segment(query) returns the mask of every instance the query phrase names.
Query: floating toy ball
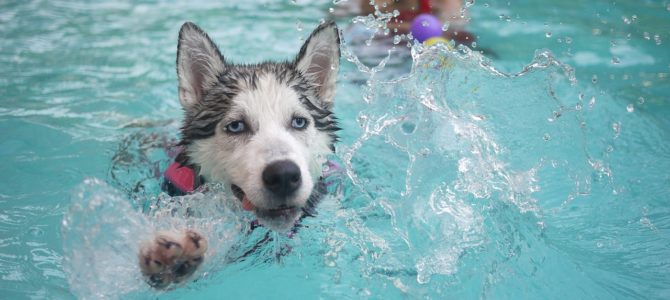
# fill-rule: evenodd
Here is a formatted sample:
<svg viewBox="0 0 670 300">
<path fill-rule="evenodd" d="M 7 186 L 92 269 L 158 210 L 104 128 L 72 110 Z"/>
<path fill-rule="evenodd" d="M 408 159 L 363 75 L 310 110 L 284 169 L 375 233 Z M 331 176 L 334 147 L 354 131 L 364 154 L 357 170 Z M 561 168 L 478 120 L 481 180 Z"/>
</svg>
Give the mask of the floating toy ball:
<svg viewBox="0 0 670 300">
<path fill-rule="evenodd" d="M 423 42 L 431 38 L 438 37 L 442 37 L 442 22 L 436 17 L 430 14 L 425 14 L 425 13 L 417 16 L 412 22 L 410 30 L 414 38 L 420 42 L 424 43 Z"/>
<path fill-rule="evenodd" d="M 449 42 L 450 41 L 445 38 L 441 37 L 433 37 L 428 39 L 424 42 L 424 46 L 429 47 L 438 43 L 443 43 L 448 46 L 449 49 L 451 49 Z"/>
</svg>

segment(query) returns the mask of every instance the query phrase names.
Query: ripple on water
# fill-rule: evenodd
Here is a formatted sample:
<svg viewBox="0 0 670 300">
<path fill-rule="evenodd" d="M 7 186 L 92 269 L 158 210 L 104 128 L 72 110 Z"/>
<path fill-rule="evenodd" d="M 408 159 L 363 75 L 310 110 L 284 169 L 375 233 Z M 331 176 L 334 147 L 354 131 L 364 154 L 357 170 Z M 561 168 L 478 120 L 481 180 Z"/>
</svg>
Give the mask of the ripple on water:
<svg viewBox="0 0 670 300">
<path fill-rule="evenodd" d="M 279 3 L 229 2 L 148 3 L 108 2 L 29 1 L 0 8 L 0 61 L 6 70 L 0 76 L 2 134 L 15 134 L 2 142 L 0 150 L 8 175 L 0 197 L 0 288 L 8 297 L 71 298 L 66 289 L 80 297 L 104 294 L 121 297 L 193 297 L 202 289 L 220 297 L 221 289 L 233 297 L 245 292 L 266 296 L 298 291 L 327 298 L 357 297 L 386 298 L 512 298 L 521 294 L 542 298 L 644 298 L 666 295 L 670 282 L 667 265 L 670 219 L 665 196 L 670 186 L 667 123 L 663 116 L 667 64 L 662 52 L 640 46 L 635 39 L 611 40 L 620 34 L 601 26 L 606 19 L 601 13 L 597 26 L 566 24 L 543 26 L 535 10 L 520 19 L 514 15 L 519 6 L 492 9 L 494 21 L 483 18 L 472 24 L 499 36 L 496 50 L 525 61 L 528 54 L 522 51 L 536 35 L 543 43 L 565 40 L 565 60 L 578 66 L 586 82 L 576 84 L 571 69 L 542 50 L 520 73 L 505 73 L 466 49 L 422 51 L 420 46 L 413 47 L 414 73 L 403 75 L 381 73 L 404 58 L 406 35 L 396 40 L 396 50 L 362 46 L 381 57 L 359 60 L 353 44 L 342 47 L 345 70 L 338 91 L 345 141 L 338 150 L 347 171 L 334 198 L 324 199 L 317 218 L 306 219 L 300 233 L 285 241 L 261 244 L 258 252 L 238 261 L 224 255 L 256 246 L 266 233 L 258 229 L 249 236 L 242 234 L 249 222 L 233 208 L 216 206 L 222 195 L 200 194 L 184 198 L 155 197 L 163 156 L 136 145 L 129 145 L 129 161 L 111 159 L 121 137 L 166 126 L 166 139 L 173 138 L 178 126 L 165 120 L 178 118 L 180 111 L 175 92 L 174 56 L 176 33 L 185 16 L 194 16 L 221 43 L 225 56 L 253 60 L 291 57 L 308 30 L 296 31 L 296 24 L 317 23 L 323 12 L 319 5 L 307 8 Z M 210 261 L 191 285 L 167 296 L 146 289 L 135 264 L 138 241 L 156 229 L 188 226 L 203 229 L 214 243 Z M 62 192 L 92 173 L 126 178 L 113 188 L 98 180 L 86 180 L 75 192 L 67 212 L 53 203 L 64 203 Z M 638 27 L 643 18 L 623 26 L 654 47 L 666 40 L 661 31 Z M 627 84 L 635 94 L 612 98 L 601 84 L 622 85 L 616 78 L 641 79 Z M 383 31 L 388 14 L 355 19 Z M 184 222 L 185 207 L 197 207 L 202 215 Z M 129 183 L 146 182 L 146 193 L 133 193 Z M 278 262 L 274 254 L 288 245 L 293 250 Z M 633 113 L 624 106 L 640 96 Z M 65 214 L 61 240 L 56 227 Z M 113 163 L 125 164 L 122 169 L 106 170 Z M 244 289 L 251 282 L 265 282 L 256 288 Z M 267 30 L 254 30 L 259 18 Z M 163 140 L 154 140 L 150 146 L 162 147 Z"/>
</svg>

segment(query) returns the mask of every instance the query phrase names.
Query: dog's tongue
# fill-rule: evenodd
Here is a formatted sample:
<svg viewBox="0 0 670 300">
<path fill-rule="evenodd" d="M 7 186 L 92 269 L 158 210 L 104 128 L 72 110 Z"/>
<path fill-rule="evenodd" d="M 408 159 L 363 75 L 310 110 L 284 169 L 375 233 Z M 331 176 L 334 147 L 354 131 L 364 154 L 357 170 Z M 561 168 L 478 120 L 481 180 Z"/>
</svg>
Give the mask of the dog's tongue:
<svg viewBox="0 0 670 300">
<path fill-rule="evenodd" d="M 248 198 L 249 197 L 244 196 L 242 203 L 242 206 L 244 210 L 251 211 L 255 208 L 253 204 L 252 204 Z"/>
</svg>

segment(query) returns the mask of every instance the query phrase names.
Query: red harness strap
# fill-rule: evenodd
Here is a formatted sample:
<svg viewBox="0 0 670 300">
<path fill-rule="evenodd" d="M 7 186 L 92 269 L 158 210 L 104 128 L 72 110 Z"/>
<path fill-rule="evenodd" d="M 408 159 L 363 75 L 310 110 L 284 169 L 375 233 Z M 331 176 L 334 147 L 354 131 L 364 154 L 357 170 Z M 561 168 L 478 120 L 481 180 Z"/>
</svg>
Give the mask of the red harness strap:
<svg viewBox="0 0 670 300">
<path fill-rule="evenodd" d="M 188 167 L 182 165 L 177 162 L 173 162 L 164 173 L 164 178 L 168 181 L 184 194 L 189 193 L 195 191 L 195 174 L 194 170 Z"/>
</svg>

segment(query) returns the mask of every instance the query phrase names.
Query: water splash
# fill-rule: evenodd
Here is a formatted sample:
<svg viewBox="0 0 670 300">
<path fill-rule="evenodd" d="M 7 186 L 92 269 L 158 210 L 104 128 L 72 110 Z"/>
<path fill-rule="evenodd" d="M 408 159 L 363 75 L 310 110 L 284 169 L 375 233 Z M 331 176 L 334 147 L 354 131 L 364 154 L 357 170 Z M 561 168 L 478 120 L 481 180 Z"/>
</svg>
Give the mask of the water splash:
<svg viewBox="0 0 670 300">
<path fill-rule="evenodd" d="M 64 217 L 61 230 L 63 235 L 64 253 L 64 266 L 72 293 L 82 298 L 104 298 L 115 299 L 131 297 L 148 297 L 162 293 L 152 289 L 145 282 L 139 268 L 137 255 L 142 242 L 151 239 L 155 233 L 161 230 L 178 230 L 189 228 L 198 231 L 208 239 L 210 245 L 203 266 L 194 274 L 194 279 L 208 278 L 208 274 L 220 271 L 228 257 L 231 246 L 238 244 L 237 240 L 240 234 L 248 229 L 250 222 L 236 206 L 226 206 L 233 202 L 225 198 L 226 192 L 219 186 L 208 186 L 207 193 L 196 193 L 181 197 L 170 197 L 163 195 L 151 200 L 152 204 L 148 214 L 143 213 L 134 208 L 131 202 L 117 191 L 98 179 L 86 179 L 74 192 L 69 210 Z"/>
<path fill-rule="evenodd" d="M 92 179 L 86 181 L 74 192 L 73 201 L 62 223 L 63 245 L 65 257 L 64 268 L 68 276 L 71 289 L 75 294 L 81 297 L 102 298 L 117 298 L 113 295 L 129 294 L 146 290 L 142 285 L 141 275 L 137 266 L 137 253 L 139 253 L 139 244 L 133 238 L 143 239 L 150 237 L 150 229 L 149 222 L 140 214 L 133 210 L 131 206 L 115 191 L 99 180 Z"/>
<path fill-rule="evenodd" d="M 365 257 L 364 264 L 371 274 L 403 273 L 412 275 L 419 285 L 430 284 L 435 275 L 454 276 L 468 253 L 477 249 L 490 247 L 492 233 L 512 225 L 508 215 L 529 214 L 532 221 L 528 233 L 541 234 L 544 211 L 541 207 L 560 207 L 562 202 L 549 201 L 540 206 L 538 202 L 545 188 L 556 193 L 556 187 L 565 187 L 555 197 L 572 200 L 591 184 L 588 178 L 593 170 L 586 145 L 567 145 L 565 141 L 585 138 L 581 121 L 584 112 L 576 108 L 584 98 L 574 88 L 576 81 L 572 68 L 557 61 L 550 51 L 538 51 L 532 62 L 516 73 L 506 73 L 496 69 L 487 59 L 465 47 L 450 50 L 445 46 L 426 48 L 416 44 L 412 50 L 413 68 L 410 74 L 394 81 L 374 81 L 367 91 L 372 92 L 358 117 L 362 133 L 353 143 L 339 149 L 352 185 L 356 187 L 344 205 L 359 212 L 341 215 L 361 253 L 376 253 Z M 490 210 L 494 207 L 503 210 L 505 217 L 500 218 Z M 413 283 L 403 282 L 403 289 L 413 290 Z M 549 118 L 536 112 L 545 110 L 552 113 Z M 362 246 L 373 237 L 376 242 L 371 246 Z M 513 233 L 504 231 L 498 237 L 503 238 Z M 509 251 L 516 246 L 512 243 L 503 251 Z"/>
</svg>

